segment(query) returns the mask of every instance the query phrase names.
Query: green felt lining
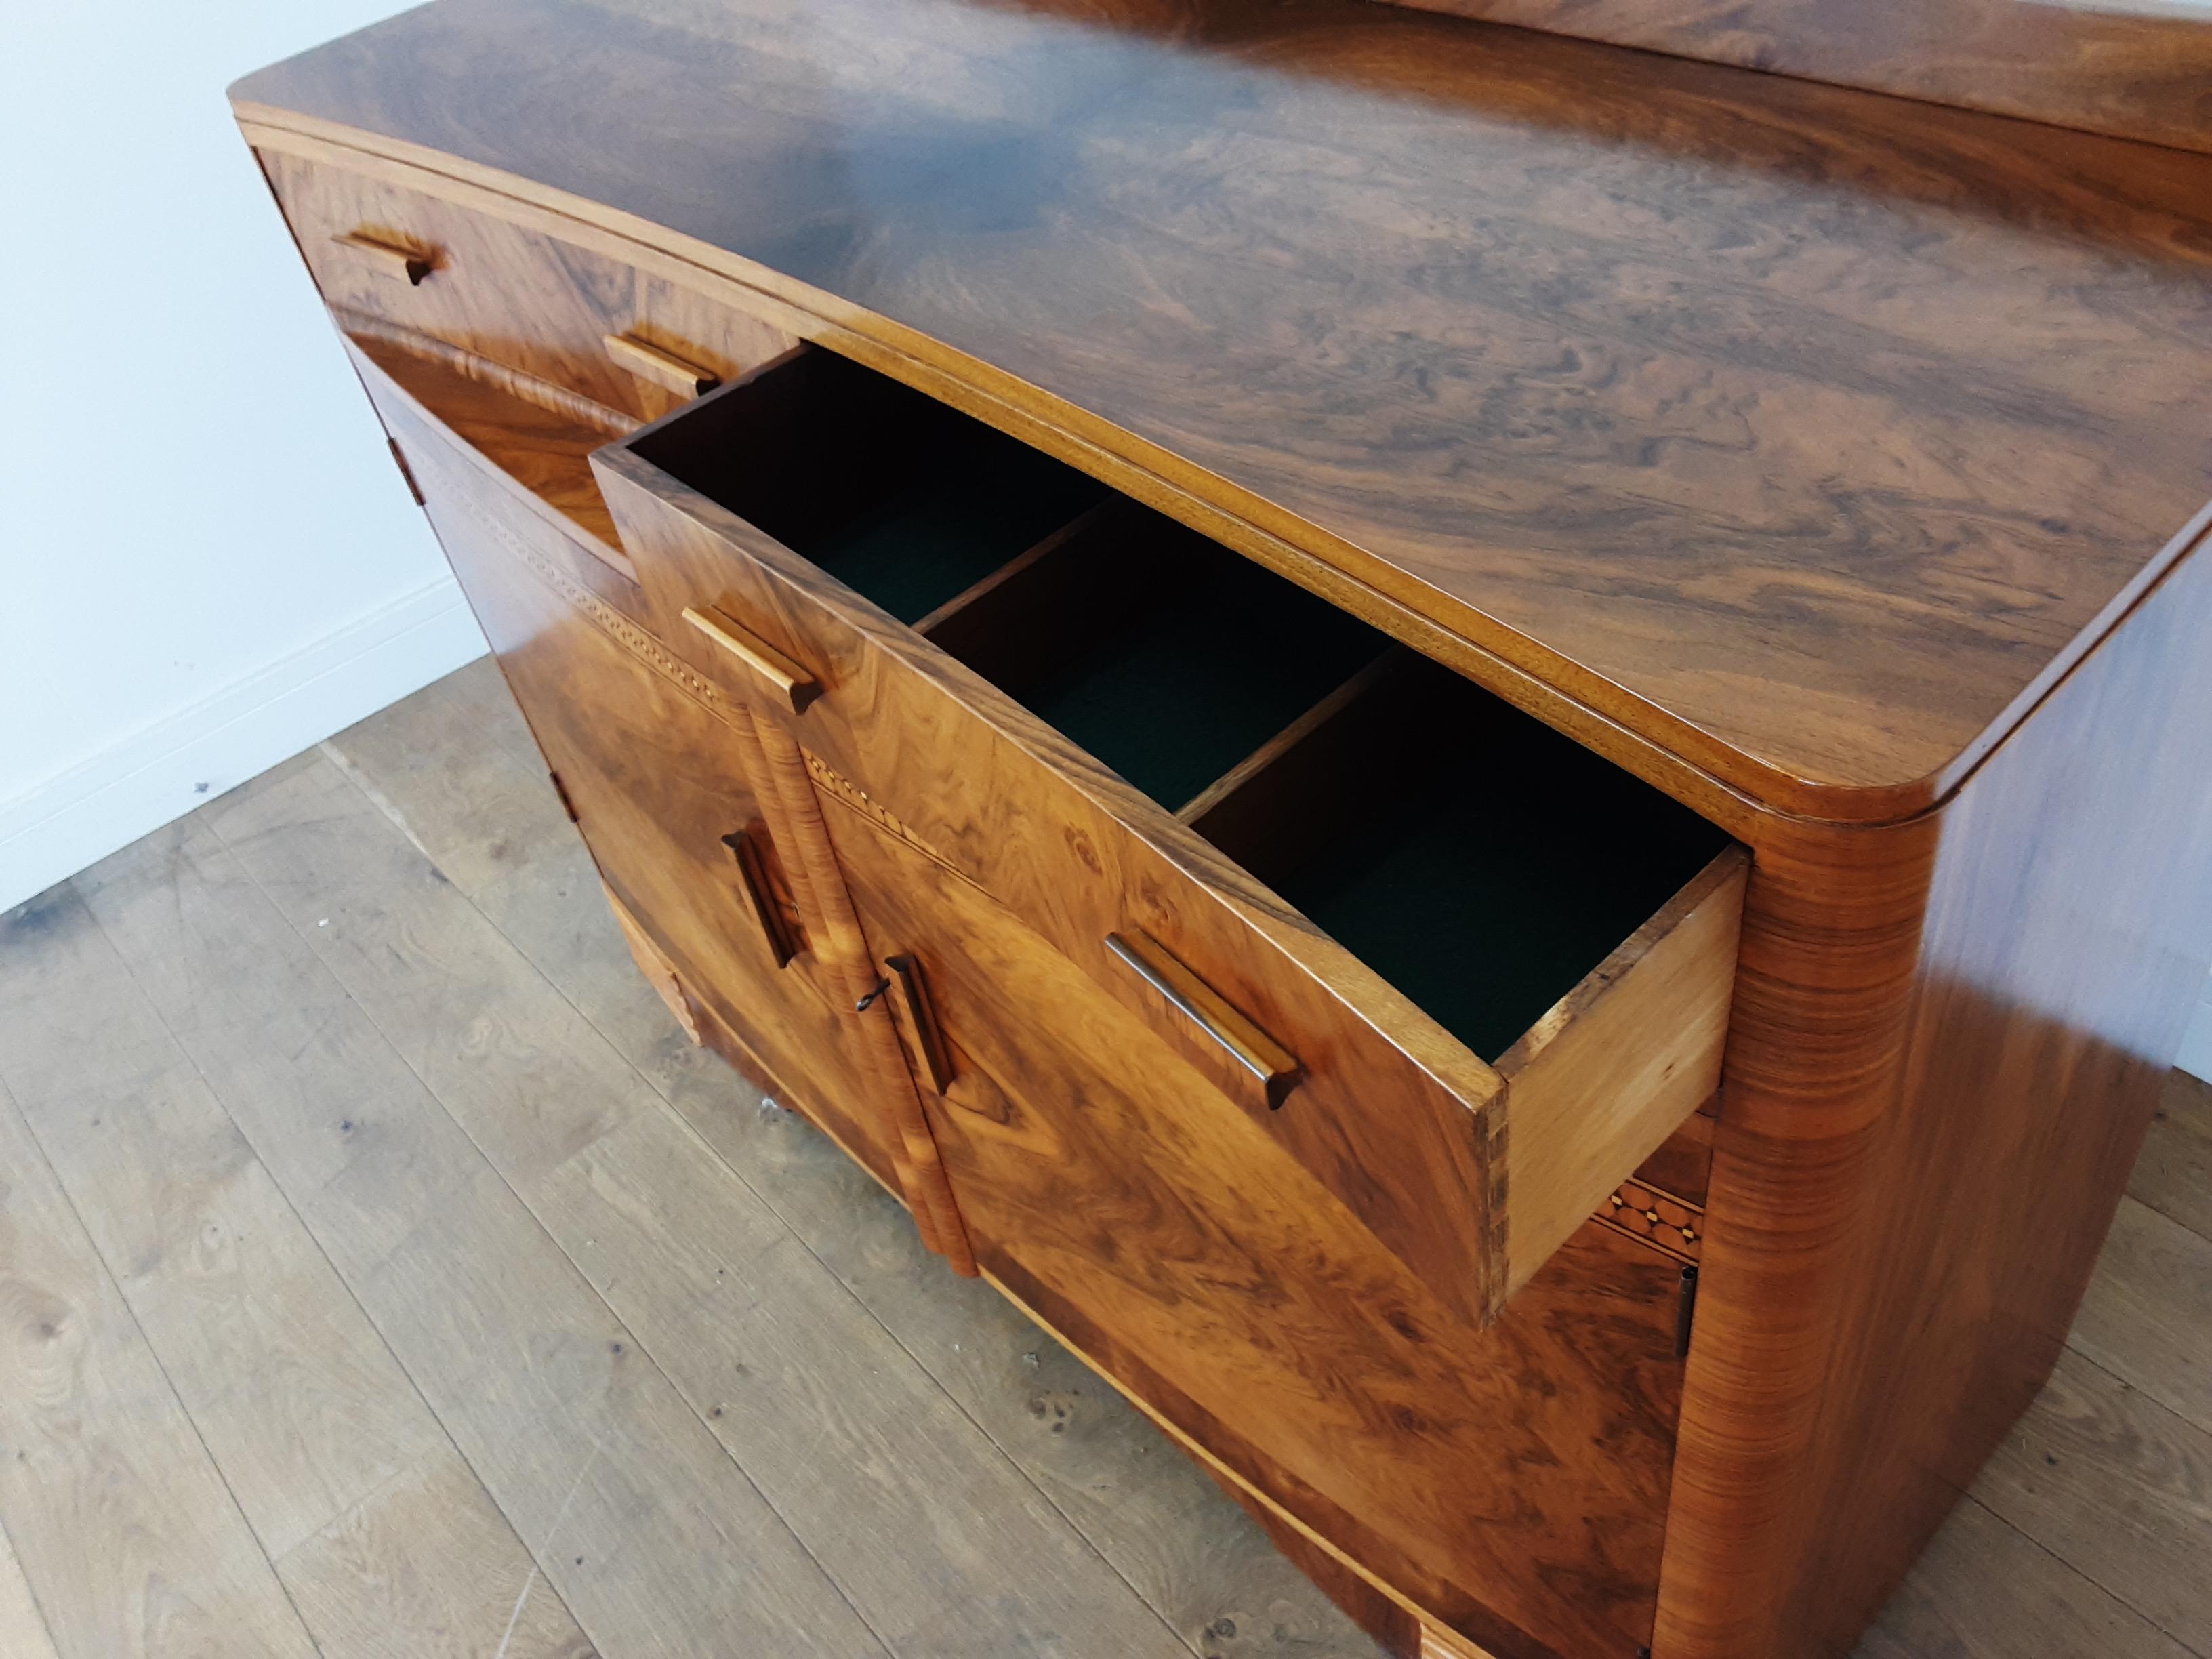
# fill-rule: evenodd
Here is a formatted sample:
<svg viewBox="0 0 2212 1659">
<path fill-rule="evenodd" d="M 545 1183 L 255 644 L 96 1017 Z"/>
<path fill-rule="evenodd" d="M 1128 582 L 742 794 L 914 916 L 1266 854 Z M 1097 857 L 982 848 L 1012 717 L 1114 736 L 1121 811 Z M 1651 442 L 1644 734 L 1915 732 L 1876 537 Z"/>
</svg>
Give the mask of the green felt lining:
<svg viewBox="0 0 2212 1659">
<path fill-rule="evenodd" d="M 1182 807 L 1372 660 L 1389 643 L 1379 633 L 1321 599 L 1224 549 L 1192 538 L 1188 555 L 1169 575 L 1158 603 L 1106 636 L 1079 647 L 1047 679 L 1014 692 L 1027 708 L 1170 811 Z"/>
<path fill-rule="evenodd" d="M 1009 562 L 1108 495 L 1107 486 L 1006 435 L 981 428 L 878 504 L 818 535 L 793 540 L 793 550 L 903 623 L 915 623 Z"/>
<path fill-rule="evenodd" d="M 1350 816 L 1345 832 L 1291 870 L 1254 872 L 1477 1054 L 1492 1062 L 1651 917 L 1727 844 L 1724 833 L 1658 792 L 1533 720 L 1510 711 L 1510 720 L 1485 720 L 1480 746 L 1438 744 L 1439 764 L 1424 778 L 1395 769 L 1387 782 L 1345 781 L 1374 808 Z"/>
<path fill-rule="evenodd" d="M 1272 819 L 1238 854 L 1255 874 L 1485 1059 L 1495 1060 L 1652 915 L 1726 844 L 1723 832 L 1626 773 L 1446 670 L 1425 663 L 1418 696 L 1388 708 L 1298 799 L 1267 810 L 1299 813 L 1298 854 L 1271 854 Z M 782 404 L 737 386 L 638 444 L 639 452 L 736 511 L 904 623 L 920 621 L 1109 495 L 1104 484 L 849 361 L 821 353 L 788 365 L 759 384 L 791 388 Z M 1376 630 L 1232 551 L 1146 514 L 1156 530 L 1066 546 L 1056 556 L 1118 561 L 1058 590 L 1073 615 L 1033 614 L 1045 668 L 1008 692 L 1170 811 L 1186 805 L 1371 661 L 1388 642 Z"/>
</svg>

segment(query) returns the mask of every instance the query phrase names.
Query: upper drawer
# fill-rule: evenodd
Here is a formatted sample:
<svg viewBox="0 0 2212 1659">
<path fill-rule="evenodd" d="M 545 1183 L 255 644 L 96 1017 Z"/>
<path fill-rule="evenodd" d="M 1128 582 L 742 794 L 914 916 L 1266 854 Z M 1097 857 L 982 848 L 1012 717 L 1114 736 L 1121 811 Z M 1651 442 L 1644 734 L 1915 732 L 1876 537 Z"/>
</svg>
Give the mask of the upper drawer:
<svg viewBox="0 0 2212 1659">
<path fill-rule="evenodd" d="M 652 600 L 696 665 L 790 722 L 828 787 L 849 790 L 1016 913 L 1231 1096 L 1446 1301 L 1483 1322 L 1716 1086 L 1733 975 L 1745 860 L 1718 830 L 1607 763 L 1265 570 L 906 388 L 811 349 L 593 458 L 604 493 Z"/>
<path fill-rule="evenodd" d="M 262 152 L 265 171 L 325 302 L 343 313 L 429 337 L 598 404 L 634 422 L 655 419 L 720 381 L 731 379 L 790 348 L 792 338 L 754 317 L 628 265 L 471 206 L 281 152 Z"/>
</svg>

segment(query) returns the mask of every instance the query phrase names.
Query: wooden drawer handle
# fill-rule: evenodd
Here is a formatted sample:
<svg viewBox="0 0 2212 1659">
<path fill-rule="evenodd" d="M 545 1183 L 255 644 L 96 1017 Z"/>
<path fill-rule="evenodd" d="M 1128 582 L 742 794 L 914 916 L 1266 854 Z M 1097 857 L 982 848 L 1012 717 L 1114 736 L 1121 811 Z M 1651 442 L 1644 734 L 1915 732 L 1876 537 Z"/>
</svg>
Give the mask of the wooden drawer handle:
<svg viewBox="0 0 2212 1659">
<path fill-rule="evenodd" d="M 1105 943 L 1111 951 L 1259 1081 L 1268 1109 L 1279 1109 L 1297 1083 L 1300 1070 L 1299 1062 L 1151 936 L 1139 930 L 1107 935 Z"/>
<path fill-rule="evenodd" d="M 921 1057 L 930 1088 L 939 1096 L 948 1095 L 955 1078 L 921 964 L 914 956 L 904 954 L 885 959 L 916 1037 Z"/>
<path fill-rule="evenodd" d="M 435 271 L 434 256 L 419 247 L 410 246 L 362 228 L 333 238 L 337 243 L 365 256 L 373 269 L 389 276 L 403 278 L 411 285 L 419 285 Z"/>
<path fill-rule="evenodd" d="M 761 928 L 777 969 L 787 969 L 799 953 L 799 947 L 773 891 L 764 865 L 764 827 L 757 823 L 720 837 L 731 851 L 751 908 Z"/>
<path fill-rule="evenodd" d="M 688 398 L 709 392 L 720 383 L 720 376 L 658 346 L 626 334 L 604 336 L 605 347 L 616 363 L 639 377 Z"/>
<path fill-rule="evenodd" d="M 683 620 L 754 674 L 793 713 L 801 712 L 821 694 L 821 686 L 803 668 L 715 607 L 685 607 Z"/>
</svg>

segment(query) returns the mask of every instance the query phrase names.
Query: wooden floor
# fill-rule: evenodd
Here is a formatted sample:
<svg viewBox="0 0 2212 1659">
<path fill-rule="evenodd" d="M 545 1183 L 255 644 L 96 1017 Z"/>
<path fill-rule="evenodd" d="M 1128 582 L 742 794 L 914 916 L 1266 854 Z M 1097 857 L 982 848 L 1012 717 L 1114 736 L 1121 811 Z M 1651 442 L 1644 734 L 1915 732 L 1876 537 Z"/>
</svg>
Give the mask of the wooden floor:
<svg viewBox="0 0 2212 1659">
<path fill-rule="evenodd" d="M 1371 1655 L 1371 1649 L 1141 1417 L 988 1290 L 942 1272 L 888 1199 L 815 1133 L 686 1043 L 629 960 L 496 673 L 479 663 L 0 919 L 0 1654 L 9 1659 L 325 1655 L 416 1659 L 824 1655 L 1095 1659 Z M 2212 1659 L 2212 1089 L 2177 1076 L 2060 1370 L 1863 1647 L 1866 1656 Z"/>
</svg>

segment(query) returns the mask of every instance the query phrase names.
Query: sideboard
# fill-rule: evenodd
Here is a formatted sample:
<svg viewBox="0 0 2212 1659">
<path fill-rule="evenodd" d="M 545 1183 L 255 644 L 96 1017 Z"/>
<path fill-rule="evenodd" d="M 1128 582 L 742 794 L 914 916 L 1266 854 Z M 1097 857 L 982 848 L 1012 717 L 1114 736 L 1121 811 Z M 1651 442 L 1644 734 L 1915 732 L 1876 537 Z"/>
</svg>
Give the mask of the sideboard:
<svg viewBox="0 0 2212 1659">
<path fill-rule="evenodd" d="M 2212 155 L 1355 0 L 441 0 L 240 82 L 234 106 L 364 386 L 491 642 L 641 965 L 689 1032 L 816 1124 L 900 1199 L 949 1272 L 985 1276 L 1145 1410 L 1392 1651 L 1501 1659 L 1787 1659 L 1844 1653 L 2052 1366 L 2204 975 L 2212 879 Z"/>
</svg>

